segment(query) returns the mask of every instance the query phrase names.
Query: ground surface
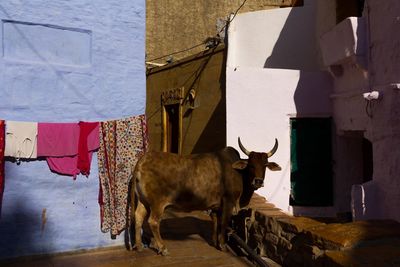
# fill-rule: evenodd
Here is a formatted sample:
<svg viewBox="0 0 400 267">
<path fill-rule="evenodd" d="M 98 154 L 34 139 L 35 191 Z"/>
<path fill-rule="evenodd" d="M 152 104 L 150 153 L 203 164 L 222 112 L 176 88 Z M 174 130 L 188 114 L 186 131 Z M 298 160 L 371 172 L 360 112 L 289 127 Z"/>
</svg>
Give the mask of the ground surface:
<svg viewBox="0 0 400 267">
<path fill-rule="evenodd" d="M 178 213 L 170 213 L 166 219 L 162 223 L 163 234 L 167 248 L 168 248 L 171 256 L 161 256 L 151 249 L 147 248 L 142 252 L 132 251 L 128 251 L 123 247 L 105 249 L 76 253 L 54 255 L 43 257 L 26 257 L 0 262 L 1 267 L 70 267 L 123 267 L 127 266 L 144 267 L 168 266 L 185 267 L 248 267 L 253 265 L 244 258 L 234 256 L 229 252 L 223 252 L 216 249 L 210 245 L 211 225 L 208 215 L 202 212 L 188 214 Z"/>
</svg>

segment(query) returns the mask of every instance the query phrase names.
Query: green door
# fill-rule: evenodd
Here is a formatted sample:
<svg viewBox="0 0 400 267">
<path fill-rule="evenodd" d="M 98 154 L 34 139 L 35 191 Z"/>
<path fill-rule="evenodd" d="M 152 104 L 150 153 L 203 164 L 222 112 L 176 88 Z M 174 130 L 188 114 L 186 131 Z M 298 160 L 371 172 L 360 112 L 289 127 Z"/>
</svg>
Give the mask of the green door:
<svg viewBox="0 0 400 267">
<path fill-rule="evenodd" d="M 291 188 L 290 205 L 296 206 L 329 206 L 333 205 L 333 194 L 331 148 L 331 118 L 293 118 L 291 121 Z"/>
</svg>

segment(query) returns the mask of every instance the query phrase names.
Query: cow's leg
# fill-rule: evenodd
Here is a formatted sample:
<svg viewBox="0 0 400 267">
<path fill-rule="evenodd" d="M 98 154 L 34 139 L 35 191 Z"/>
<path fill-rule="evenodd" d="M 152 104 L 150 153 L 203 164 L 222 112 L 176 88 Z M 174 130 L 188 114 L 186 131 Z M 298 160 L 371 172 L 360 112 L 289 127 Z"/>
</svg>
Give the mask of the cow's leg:
<svg viewBox="0 0 400 267">
<path fill-rule="evenodd" d="M 218 237 L 219 221 L 220 221 L 218 217 L 219 217 L 218 211 L 214 211 L 213 209 L 210 214 L 212 221 L 213 225 L 212 238 L 213 245 L 217 248 L 219 248 L 218 241 Z"/>
<path fill-rule="evenodd" d="M 221 227 L 219 235 L 219 244 L 222 250 L 226 250 L 226 244 L 225 240 L 227 227 L 228 227 L 230 219 L 231 219 L 232 211 L 234 205 L 230 202 L 232 201 L 224 201 L 222 210 L 221 223 Z"/>
<path fill-rule="evenodd" d="M 151 230 L 153 234 L 154 239 L 154 243 L 152 245 L 158 252 L 158 253 L 163 255 L 164 256 L 169 255 L 169 253 L 167 249 L 163 243 L 160 232 L 160 227 L 161 217 L 163 213 L 164 208 L 162 207 L 158 207 L 154 209 L 151 207 L 150 215 L 148 221 Z"/>
<path fill-rule="evenodd" d="M 145 207 L 142 202 L 138 201 L 138 204 L 135 213 L 135 246 L 138 251 L 142 251 L 143 249 L 143 247 L 141 233 L 143 222 L 147 214 L 147 211 Z"/>
</svg>

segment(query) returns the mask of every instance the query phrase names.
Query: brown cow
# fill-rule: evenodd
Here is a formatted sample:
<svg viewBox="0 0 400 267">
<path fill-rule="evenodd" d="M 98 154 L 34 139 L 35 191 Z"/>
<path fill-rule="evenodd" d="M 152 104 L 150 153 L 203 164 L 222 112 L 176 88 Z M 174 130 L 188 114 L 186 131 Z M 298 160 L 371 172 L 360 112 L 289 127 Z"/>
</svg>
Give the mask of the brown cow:
<svg viewBox="0 0 400 267">
<path fill-rule="evenodd" d="M 170 207 L 181 211 L 210 210 L 213 221 L 213 241 L 215 246 L 224 249 L 226 229 L 232 215 L 248 204 L 254 191 L 263 186 L 264 175 L 266 166 L 272 171 L 280 170 L 279 164 L 267 161 L 276 151 L 278 147 L 278 142 L 275 138 L 275 145 L 269 153 L 250 152 L 242 146 L 239 137 L 238 141 L 241 149 L 249 158 L 245 160 L 240 159 L 238 151 L 230 146 L 214 153 L 195 154 L 186 156 L 163 152 L 148 152 L 140 159 L 136 165 L 131 183 L 131 198 L 132 216 L 131 223 L 135 222 L 135 246 L 138 250 L 142 250 L 141 232 L 143 221 L 149 212 L 148 222 L 154 238 L 153 246 L 161 255 L 167 255 L 168 251 L 163 242 L 160 235 L 160 221 L 165 208 Z"/>
</svg>

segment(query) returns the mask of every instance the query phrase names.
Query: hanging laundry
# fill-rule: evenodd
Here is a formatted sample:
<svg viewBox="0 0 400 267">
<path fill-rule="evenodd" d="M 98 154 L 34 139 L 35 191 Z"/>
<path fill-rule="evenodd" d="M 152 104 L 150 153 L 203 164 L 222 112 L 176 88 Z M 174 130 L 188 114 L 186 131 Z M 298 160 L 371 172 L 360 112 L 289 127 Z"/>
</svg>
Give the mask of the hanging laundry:
<svg viewBox="0 0 400 267">
<path fill-rule="evenodd" d="M 50 169 L 54 172 L 65 175 L 73 176 L 75 180 L 78 174 L 82 172 L 84 175 L 88 175 L 90 171 L 90 164 L 92 157 L 92 153 L 99 148 L 99 122 L 82 122 L 80 123 L 38 123 L 38 156 L 45 157 Z M 79 157 L 84 158 L 85 160 L 84 171 L 79 168 L 84 165 L 78 163 Z M 81 135 L 81 128 L 85 128 L 84 129 Z M 81 146 L 87 149 L 80 149 Z"/>
<path fill-rule="evenodd" d="M 37 153 L 40 158 L 42 156 L 53 157 L 74 156 L 77 155 L 78 150 L 79 128 L 78 123 L 38 123 L 38 146 Z"/>
<path fill-rule="evenodd" d="M 26 122 L 6 121 L 5 153 L 5 156 L 15 157 L 17 161 L 22 158 L 27 159 L 33 159 L 37 158 L 37 122 Z"/>
<path fill-rule="evenodd" d="M 4 159 L 5 139 L 5 122 L 2 120 L 0 120 L 0 219 L 1 217 L 2 202 L 3 196 L 5 181 L 5 180 L 4 173 L 5 175 L 4 168 Z"/>
<path fill-rule="evenodd" d="M 99 122 L 79 122 L 80 133 L 79 135 L 78 156 L 78 160 L 77 167 L 83 175 L 89 176 L 90 172 L 91 152 L 89 156 L 89 146 L 88 142 L 91 141 L 90 146 L 91 148 L 96 147 L 96 150 L 99 146 Z M 98 138 L 92 138 L 94 133 Z M 91 133 L 93 133 L 90 139 L 88 138 Z M 95 144 L 92 142 L 96 142 Z"/>
<path fill-rule="evenodd" d="M 100 147 L 98 152 L 99 178 L 100 182 L 99 195 L 99 201 L 101 216 L 101 228 L 102 232 L 110 232 L 112 236 L 120 234 L 126 227 L 127 217 L 129 213 L 127 202 L 129 181 L 131 177 L 132 168 L 136 163 L 138 159 L 147 148 L 148 144 L 146 120 L 144 115 L 140 115 L 133 117 L 111 121 L 101 122 L 100 131 Z"/>
</svg>

